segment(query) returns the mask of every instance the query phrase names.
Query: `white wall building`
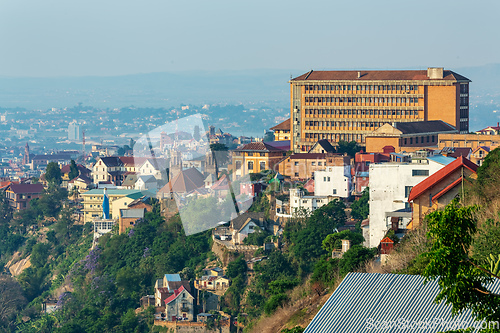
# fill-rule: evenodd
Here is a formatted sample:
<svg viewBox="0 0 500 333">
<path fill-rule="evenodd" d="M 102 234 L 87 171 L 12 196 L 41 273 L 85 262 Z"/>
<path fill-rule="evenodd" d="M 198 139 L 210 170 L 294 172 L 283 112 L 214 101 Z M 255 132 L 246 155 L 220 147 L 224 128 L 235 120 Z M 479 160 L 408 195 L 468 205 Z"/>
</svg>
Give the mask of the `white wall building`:
<svg viewBox="0 0 500 333">
<path fill-rule="evenodd" d="M 290 215 L 293 215 L 295 211 L 299 211 L 304 208 L 309 214 L 313 212 L 317 209 L 327 204 L 331 201 L 337 197 L 331 196 L 305 196 L 302 191 L 303 190 L 297 189 L 290 189 Z"/>
<path fill-rule="evenodd" d="M 162 179 L 166 179 L 166 169 L 168 168 L 167 161 L 161 157 L 157 159 L 149 159 L 145 160 L 143 164 L 139 168 L 138 172 L 139 176 L 154 176 L 157 180 Z"/>
<path fill-rule="evenodd" d="M 76 121 L 72 121 L 74 122 L 69 123 L 68 128 L 68 140 L 73 141 L 79 141 L 80 139 L 80 127 Z"/>
<path fill-rule="evenodd" d="M 399 229 L 405 229 L 411 217 L 411 210 L 407 200 L 411 189 L 414 186 L 443 167 L 446 164 L 432 163 L 391 163 L 371 164 L 369 168 L 369 185 L 370 195 L 369 228 L 369 247 L 377 247 L 393 223 L 397 223 Z"/>
<path fill-rule="evenodd" d="M 315 196 L 333 196 L 343 198 L 349 198 L 351 191 L 351 165 L 346 165 L 344 166 L 330 166 L 326 167 L 326 170 L 318 171 L 314 171 L 315 192 Z"/>
</svg>

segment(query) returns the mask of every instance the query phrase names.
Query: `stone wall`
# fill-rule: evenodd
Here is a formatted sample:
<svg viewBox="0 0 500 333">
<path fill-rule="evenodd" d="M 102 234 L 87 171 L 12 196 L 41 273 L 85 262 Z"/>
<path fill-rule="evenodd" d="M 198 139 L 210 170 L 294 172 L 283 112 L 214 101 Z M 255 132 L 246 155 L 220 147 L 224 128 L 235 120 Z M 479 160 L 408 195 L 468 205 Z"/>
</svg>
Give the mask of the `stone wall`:
<svg viewBox="0 0 500 333">
<path fill-rule="evenodd" d="M 230 333 L 230 326 L 228 325 L 217 328 L 212 330 L 207 328 L 205 323 L 195 322 L 179 322 L 165 321 L 155 320 L 153 325 L 161 326 L 169 328 L 169 333 Z"/>
</svg>

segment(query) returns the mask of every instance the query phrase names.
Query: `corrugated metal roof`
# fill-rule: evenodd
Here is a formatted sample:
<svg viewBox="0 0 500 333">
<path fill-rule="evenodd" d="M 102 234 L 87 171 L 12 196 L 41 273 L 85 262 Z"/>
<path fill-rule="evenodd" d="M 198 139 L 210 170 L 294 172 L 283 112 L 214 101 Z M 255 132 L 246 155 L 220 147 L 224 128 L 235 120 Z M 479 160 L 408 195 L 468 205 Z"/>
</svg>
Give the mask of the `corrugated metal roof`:
<svg viewBox="0 0 500 333">
<path fill-rule="evenodd" d="M 122 218 L 144 218 L 145 212 L 145 208 L 141 208 L 139 209 L 120 209 L 120 214 Z"/>
<path fill-rule="evenodd" d="M 169 282 L 180 282 L 181 280 L 180 275 L 178 274 L 165 274 L 165 279 Z"/>
<path fill-rule="evenodd" d="M 447 165 L 455 161 L 455 158 L 441 155 L 434 155 L 436 156 L 431 156 L 427 157 L 427 159 L 443 165 Z"/>
<path fill-rule="evenodd" d="M 469 309 L 454 317 L 451 312 L 451 307 L 443 302 L 435 305 L 434 300 L 440 290 L 437 281 L 430 281 L 425 285 L 423 276 L 415 275 L 367 273 L 349 273 L 307 327 L 304 333 L 340 332 L 344 333 L 355 332 L 440 332 L 454 329 L 470 327 L 480 327 L 480 323 L 476 322 Z M 491 286 L 491 291 L 496 292 L 500 289 L 500 281 Z M 458 323 L 465 326 L 452 327 Z"/>
<path fill-rule="evenodd" d="M 121 189 L 109 189 L 107 190 L 108 196 L 118 195 L 122 195 L 126 196 L 138 193 L 140 194 L 141 192 L 137 190 Z M 81 194 L 82 196 L 99 195 L 103 195 L 103 189 L 94 189 Z"/>
</svg>

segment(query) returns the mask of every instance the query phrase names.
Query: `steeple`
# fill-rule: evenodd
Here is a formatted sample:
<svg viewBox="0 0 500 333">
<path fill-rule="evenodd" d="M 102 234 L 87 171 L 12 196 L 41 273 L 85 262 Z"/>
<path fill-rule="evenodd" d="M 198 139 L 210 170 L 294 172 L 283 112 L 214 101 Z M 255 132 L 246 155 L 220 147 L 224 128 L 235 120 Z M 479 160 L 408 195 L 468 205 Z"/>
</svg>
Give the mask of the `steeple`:
<svg viewBox="0 0 500 333">
<path fill-rule="evenodd" d="M 25 148 L 25 150 L 23 158 L 23 164 L 25 165 L 30 163 L 30 159 L 29 146 L 27 141 Z"/>
</svg>

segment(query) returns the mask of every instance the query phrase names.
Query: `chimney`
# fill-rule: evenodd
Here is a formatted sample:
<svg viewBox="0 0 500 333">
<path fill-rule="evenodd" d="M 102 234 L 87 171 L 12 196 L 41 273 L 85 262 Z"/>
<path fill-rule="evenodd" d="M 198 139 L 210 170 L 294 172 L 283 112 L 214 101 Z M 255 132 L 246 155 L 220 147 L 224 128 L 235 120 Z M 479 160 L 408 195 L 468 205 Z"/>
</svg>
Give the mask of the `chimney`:
<svg viewBox="0 0 500 333">
<path fill-rule="evenodd" d="M 342 242 L 342 253 L 343 253 L 347 252 L 350 248 L 351 242 L 352 241 L 348 240 L 343 239 Z"/>
<path fill-rule="evenodd" d="M 443 79 L 443 67 L 429 67 L 427 70 L 427 75 L 429 79 Z"/>
<path fill-rule="evenodd" d="M 359 79 L 361 77 L 361 73 L 359 70 L 357 73 L 357 78 Z"/>
</svg>

